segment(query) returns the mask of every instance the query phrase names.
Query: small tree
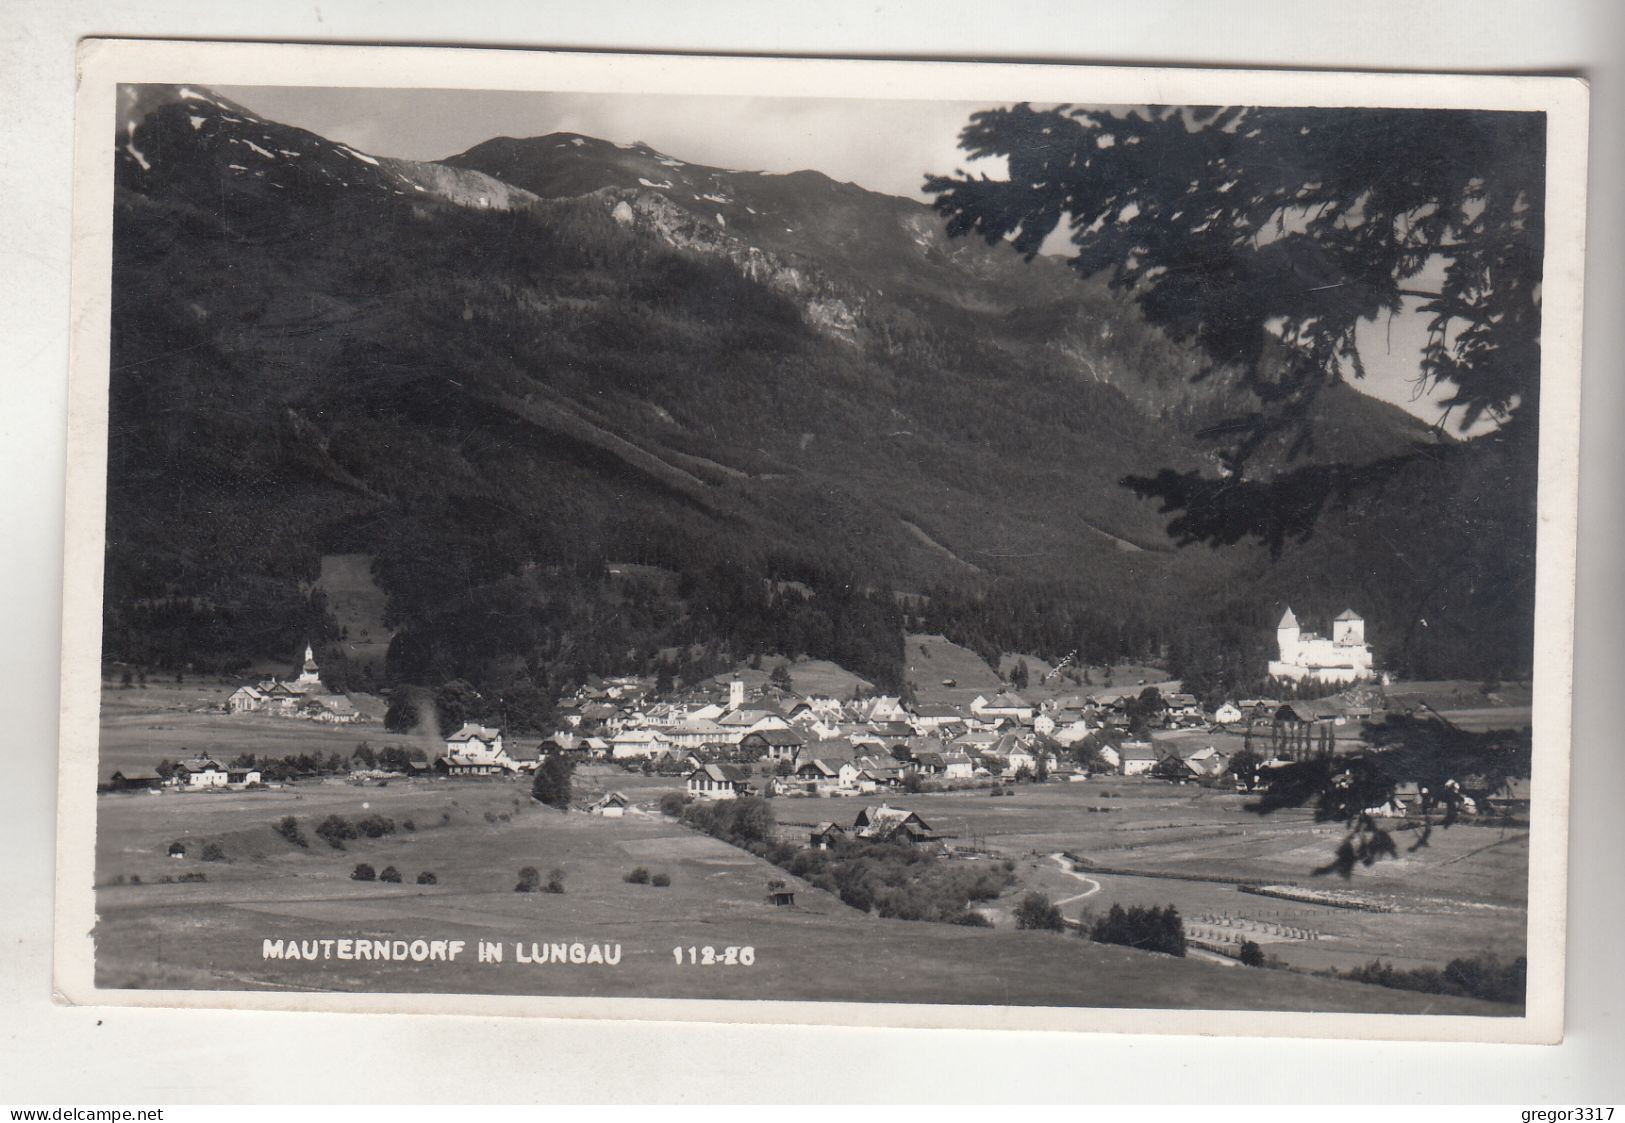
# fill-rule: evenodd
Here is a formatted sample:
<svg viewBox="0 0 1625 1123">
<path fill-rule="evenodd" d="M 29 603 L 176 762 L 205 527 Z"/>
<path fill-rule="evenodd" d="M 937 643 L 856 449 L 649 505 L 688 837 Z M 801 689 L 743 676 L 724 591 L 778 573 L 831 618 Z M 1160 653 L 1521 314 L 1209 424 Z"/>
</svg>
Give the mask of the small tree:
<svg viewBox="0 0 1625 1123">
<path fill-rule="evenodd" d="M 402 879 L 400 874 L 396 868 L 392 866 L 388 866 L 378 874 L 378 880 L 382 882 L 400 883 Z"/>
<path fill-rule="evenodd" d="M 436 874 L 430 871 L 423 871 L 416 877 L 416 883 L 420 885 L 432 885 L 437 884 L 437 878 Z"/>
<path fill-rule="evenodd" d="M 1252 967 L 1263 967 L 1266 961 L 1266 957 L 1260 945 L 1253 941 L 1249 940 L 1242 943 L 1238 957 L 1240 962 L 1244 965 Z"/>
<path fill-rule="evenodd" d="M 359 863 L 354 868 L 351 875 L 351 880 L 364 881 L 372 881 L 376 880 L 376 874 L 373 868 L 369 864 L 363 863 Z"/>
<path fill-rule="evenodd" d="M 226 855 L 222 847 L 217 842 L 208 842 L 203 848 L 201 855 L 201 861 L 218 862 L 226 860 Z"/>
<path fill-rule="evenodd" d="M 1025 895 L 1014 911 L 1018 929 L 1060 931 L 1064 929 L 1063 918 L 1059 908 L 1053 904 L 1042 893 L 1032 892 Z"/>
<path fill-rule="evenodd" d="M 536 892 L 540 884 L 540 872 L 534 867 L 528 866 L 523 868 L 519 871 L 518 880 L 514 888 L 514 892 L 529 893 Z"/>
<path fill-rule="evenodd" d="M 639 866 L 635 868 L 624 877 L 625 882 L 635 884 L 648 884 L 650 880 L 650 874 L 647 868 Z"/>
<path fill-rule="evenodd" d="M 669 887 L 672 882 L 670 875 L 663 872 L 652 875 L 651 884 L 656 887 Z"/>
<path fill-rule="evenodd" d="M 547 893 L 554 894 L 563 894 L 565 890 L 564 881 L 566 872 L 559 868 L 555 868 L 549 872 L 547 882 L 544 888 Z"/>
<path fill-rule="evenodd" d="M 537 771 L 532 788 L 532 797 L 541 804 L 561 809 L 568 809 L 572 796 L 572 777 L 575 764 L 558 753 L 553 753 L 546 757 Z"/>
<path fill-rule="evenodd" d="M 775 686 L 787 692 L 794 690 L 787 664 L 779 663 L 770 674 L 770 682 Z"/>
</svg>

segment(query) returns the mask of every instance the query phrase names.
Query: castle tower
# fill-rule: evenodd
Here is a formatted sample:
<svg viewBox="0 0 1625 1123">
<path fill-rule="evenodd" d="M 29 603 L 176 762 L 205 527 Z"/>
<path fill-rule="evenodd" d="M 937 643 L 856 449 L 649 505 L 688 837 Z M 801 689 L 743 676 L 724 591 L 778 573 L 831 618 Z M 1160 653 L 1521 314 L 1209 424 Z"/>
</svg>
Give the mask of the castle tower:
<svg viewBox="0 0 1625 1123">
<path fill-rule="evenodd" d="M 1365 644 L 1364 623 L 1363 619 L 1351 609 L 1347 609 L 1333 620 L 1333 640 L 1335 644 L 1359 646 Z"/>
<path fill-rule="evenodd" d="M 302 670 L 294 684 L 296 687 L 307 688 L 315 688 L 320 686 L 319 670 L 315 660 L 312 647 L 307 643 Z"/>
<path fill-rule="evenodd" d="M 1289 606 L 1278 624 L 1277 631 L 1280 662 L 1289 664 L 1296 663 L 1299 649 L 1301 631 L 1299 623 Z"/>
<path fill-rule="evenodd" d="M 732 679 L 729 684 L 729 699 L 728 706 L 730 710 L 738 710 L 743 707 L 745 700 L 745 685 L 740 679 Z"/>
</svg>

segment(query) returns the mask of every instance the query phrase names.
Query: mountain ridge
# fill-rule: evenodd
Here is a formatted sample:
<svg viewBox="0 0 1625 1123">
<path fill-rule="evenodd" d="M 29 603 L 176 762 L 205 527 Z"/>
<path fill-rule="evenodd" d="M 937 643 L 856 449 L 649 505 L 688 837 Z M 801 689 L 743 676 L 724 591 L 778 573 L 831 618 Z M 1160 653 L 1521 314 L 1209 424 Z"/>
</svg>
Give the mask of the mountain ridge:
<svg viewBox="0 0 1625 1123">
<path fill-rule="evenodd" d="M 375 553 L 402 647 L 390 674 L 405 681 L 460 676 L 513 684 L 639 661 L 675 640 L 795 646 L 823 656 L 856 644 L 856 671 L 884 683 L 895 610 L 884 590 L 918 593 L 1013 582 L 1049 602 L 1058 628 L 1098 631 L 1097 647 L 1142 648 L 1238 596 L 1264 603 L 1265 574 L 1302 586 L 1321 561 L 1287 574 L 1247 547 L 1222 557 L 1172 548 L 1161 516 L 1117 486 L 1122 475 L 1168 467 L 1212 474 L 1217 465 L 1191 434 L 1241 403 L 1221 372 L 1198 382 L 1203 360 L 1146 327 L 1126 300 L 1050 261 L 1026 263 L 1002 247 L 947 240 L 925 206 L 811 174 L 774 176 L 692 166 L 649 148 L 559 135 L 484 144 L 437 164 L 389 160 L 266 120 L 205 91 L 180 87 L 148 94 L 118 131 L 114 417 L 110 438 L 108 652 L 159 659 L 282 643 L 289 628 L 320 625 L 320 604 L 297 610 L 323 553 Z M 1352 391 L 1329 397 L 1319 457 L 1408 449 L 1427 433 L 1414 418 Z M 609 556 L 704 575 L 678 602 L 620 605 L 591 575 Z M 243 606 L 237 618 L 152 622 L 126 606 L 180 590 Z M 757 576 L 806 582 L 824 597 L 817 610 L 742 593 Z M 458 613 L 488 619 L 499 602 L 522 621 L 488 651 Z M 561 574 L 551 590 L 534 586 L 537 569 Z"/>
</svg>

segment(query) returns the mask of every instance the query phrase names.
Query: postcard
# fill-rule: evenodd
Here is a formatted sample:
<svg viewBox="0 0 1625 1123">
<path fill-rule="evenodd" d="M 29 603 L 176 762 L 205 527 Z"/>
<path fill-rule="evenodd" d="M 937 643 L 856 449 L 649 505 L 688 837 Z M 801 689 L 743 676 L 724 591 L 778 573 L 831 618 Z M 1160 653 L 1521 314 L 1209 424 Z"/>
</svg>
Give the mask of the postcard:
<svg viewBox="0 0 1625 1123">
<path fill-rule="evenodd" d="M 56 973 L 61 1000 L 77 1004 L 1541 1042 L 1561 1039 L 1587 88 L 1573 79 L 1223 71 L 97 40 L 82 45 L 78 101 Z"/>
</svg>

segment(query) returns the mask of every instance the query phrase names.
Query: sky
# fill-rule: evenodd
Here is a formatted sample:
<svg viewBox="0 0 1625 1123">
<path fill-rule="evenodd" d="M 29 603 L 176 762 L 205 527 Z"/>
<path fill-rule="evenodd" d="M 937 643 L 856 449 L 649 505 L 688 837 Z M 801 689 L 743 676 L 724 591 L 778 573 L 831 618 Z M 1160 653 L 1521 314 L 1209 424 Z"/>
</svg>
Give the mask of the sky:
<svg viewBox="0 0 1625 1123">
<path fill-rule="evenodd" d="M 857 99 L 310 87 L 214 87 L 217 92 L 271 120 L 302 128 L 370 154 L 420 160 L 442 160 L 497 136 L 528 137 L 568 131 L 626 144 L 640 141 L 683 161 L 733 169 L 785 173 L 809 168 L 872 190 L 926 201 L 920 189 L 926 173 L 949 173 L 962 169 L 999 178 L 1006 172 L 1002 160 L 968 161 L 958 147 L 958 134 L 982 102 Z M 1411 301 L 1406 313 L 1363 325 L 1358 341 L 1368 374 L 1351 385 L 1433 424 L 1440 417 L 1436 393 L 1418 393 L 1416 378 L 1426 327 Z M 1049 247 L 1065 251 L 1064 237 L 1056 236 Z"/>
</svg>

